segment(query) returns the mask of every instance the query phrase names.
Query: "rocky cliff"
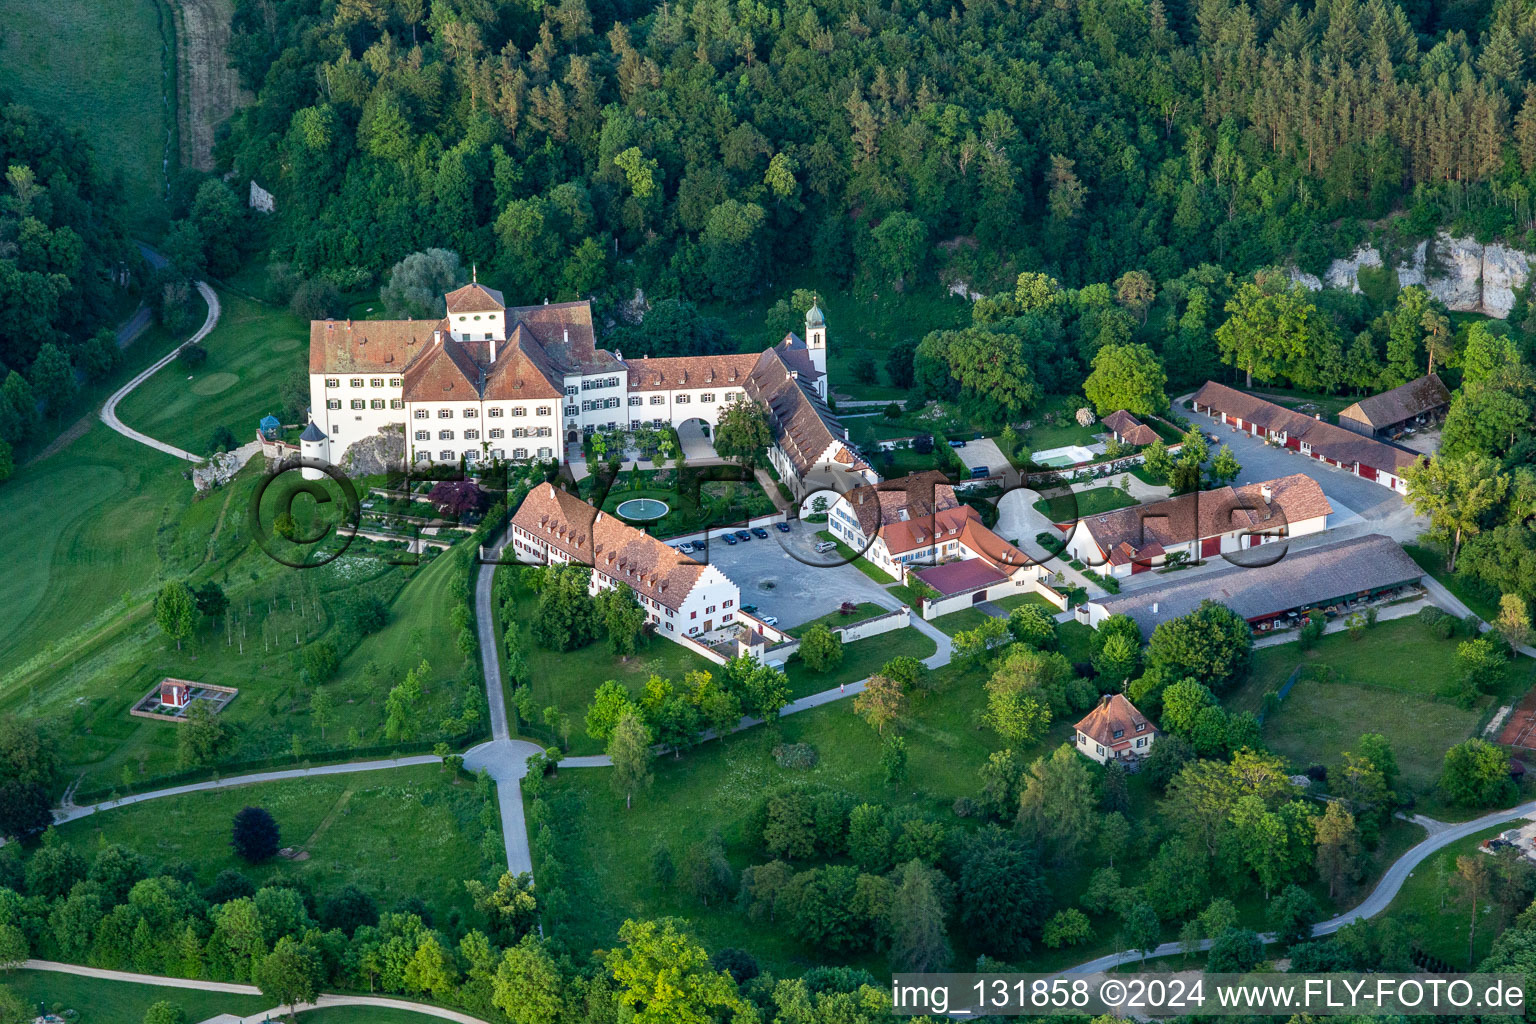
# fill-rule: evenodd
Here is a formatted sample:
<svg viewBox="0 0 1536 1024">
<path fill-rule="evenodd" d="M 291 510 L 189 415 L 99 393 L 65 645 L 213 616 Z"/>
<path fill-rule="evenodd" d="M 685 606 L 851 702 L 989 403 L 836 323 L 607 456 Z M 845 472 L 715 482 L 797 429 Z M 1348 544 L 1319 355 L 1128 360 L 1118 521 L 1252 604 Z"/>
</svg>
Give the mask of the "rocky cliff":
<svg viewBox="0 0 1536 1024">
<path fill-rule="evenodd" d="M 1516 292 L 1526 285 L 1536 256 L 1501 244 L 1482 245 L 1471 238 L 1454 238 L 1443 232 L 1435 239 L 1432 258 L 1426 242 L 1418 244 L 1411 259 L 1395 267 L 1400 286 L 1423 285 L 1451 310 L 1477 312 L 1500 318 L 1507 317 L 1514 305 Z M 1321 278 L 1293 269 L 1290 276 L 1310 289 L 1343 288 L 1359 292 L 1359 273 L 1362 267 L 1382 268 L 1384 259 L 1375 247 L 1363 246 L 1346 259 L 1334 260 Z"/>
</svg>

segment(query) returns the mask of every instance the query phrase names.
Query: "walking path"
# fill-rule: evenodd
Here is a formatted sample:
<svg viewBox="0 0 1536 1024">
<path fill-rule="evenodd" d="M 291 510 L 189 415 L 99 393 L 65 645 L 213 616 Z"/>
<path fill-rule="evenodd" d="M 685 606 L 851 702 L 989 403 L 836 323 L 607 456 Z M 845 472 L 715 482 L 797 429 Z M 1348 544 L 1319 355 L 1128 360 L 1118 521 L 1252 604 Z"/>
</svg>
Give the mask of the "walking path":
<svg viewBox="0 0 1536 1024">
<path fill-rule="evenodd" d="M 1329 935 L 1355 922 L 1376 916 L 1388 907 L 1414 869 L 1431 855 L 1455 842 L 1507 822 L 1531 818 L 1536 814 L 1536 800 L 1510 809 L 1491 813 L 1467 822 L 1452 824 L 1434 822 L 1429 835 L 1390 865 L 1371 892 L 1355 907 L 1314 927 L 1313 936 Z M 1096 973 L 1144 959 L 1141 950 L 1130 950 L 1097 958 L 1066 969 L 1067 973 Z M 1185 951 L 1179 942 L 1166 942 L 1145 953 L 1146 958 L 1176 955 Z M 1271 933 L 1259 936 L 1266 944 L 1275 940 Z M 1200 944 L 1200 950 L 1209 949 L 1211 944 L 1208 939 Z"/>
<path fill-rule="evenodd" d="M 82 806 L 74 804 L 68 792 L 62 806 L 54 811 L 56 825 L 83 818 L 102 811 L 123 807 L 151 800 L 197 792 L 223 790 L 247 785 L 305 777 L 355 773 L 426 764 L 441 764 L 441 758 L 433 755 L 416 755 L 405 757 L 276 770 L 197 782 L 124 796 L 116 800 Z"/>
<path fill-rule="evenodd" d="M 483 1020 L 461 1012 L 433 1005 L 389 998 L 358 995 L 320 995 L 314 1003 L 299 1004 L 295 1007 L 279 1006 L 244 1018 L 222 1013 L 203 1024 L 260 1024 L 289 1012 L 337 1006 L 364 1006 L 404 1010 L 463 1024 L 487 1024 Z M 60 973 L 96 979 L 234 995 L 260 996 L 262 992 L 253 985 L 160 976 L 97 968 L 51 961 L 29 959 L 19 964 L 19 969 Z"/>
<path fill-rule="evenodd" d="M 192 336 L 135 376 L 107 399 L 100 412 L 100 418 L 108 427 L 128 438 L 177 458 L 196 463 L 203 462 L 202 457 L 150 437 L 123 424 L 116 412 L 118 404 L 140 385 L 171 362 L 187 346 L 201 341 L 216 327 L 220 314 L 220 304 L 216 293 L 205 281 L 196 281 L 195 285 L 207 304 L 208 312 L 203 324 Z"/>
</svg>

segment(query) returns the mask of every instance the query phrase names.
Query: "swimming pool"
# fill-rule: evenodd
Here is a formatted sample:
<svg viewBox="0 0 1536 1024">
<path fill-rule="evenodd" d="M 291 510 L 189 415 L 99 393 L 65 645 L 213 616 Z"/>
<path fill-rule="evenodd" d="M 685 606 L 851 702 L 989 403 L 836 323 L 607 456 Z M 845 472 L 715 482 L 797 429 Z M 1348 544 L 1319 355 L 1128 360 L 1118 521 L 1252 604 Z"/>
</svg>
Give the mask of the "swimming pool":
<svg viewBox="0 0 1536 1024">
<path fill-rule="evenodd" d="M 1033 452 L 1030 460 L 1039 465 L 1054 467 L 1062 467 L 1090 461 L 1094 458 L 1095 453 L 1089 448 L 1078 444 Z"/>
<path fill-rule="evenodd" d="M 620 503 L 615 509 L 615 513 L 621 518 L 632 521 L 652 521 L 664 517 L 671 510 L 667 504 L 657 499 L 649 498 L 634 498 Z"/>
</svg>

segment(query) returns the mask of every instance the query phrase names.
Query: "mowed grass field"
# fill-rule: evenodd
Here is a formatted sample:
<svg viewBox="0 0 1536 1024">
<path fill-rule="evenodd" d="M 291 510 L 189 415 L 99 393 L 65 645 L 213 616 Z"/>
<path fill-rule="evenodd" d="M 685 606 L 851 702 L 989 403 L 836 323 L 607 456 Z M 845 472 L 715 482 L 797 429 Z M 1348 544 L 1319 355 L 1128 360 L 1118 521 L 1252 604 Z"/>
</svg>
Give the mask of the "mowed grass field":
<svg viewBox="0 0 1536 1024">
<path fill-rule="evenodd" d="M 1294 642 L 1256 650 L 1249 679 L 1222 699 L 1233 710 L 1260 710 L 1264 693 L 1279 688 L 1298 664 L 1332 669 L 1328 680 L 1304 676 L 1264 724 L 1264 738 L 1273 750 L 1290 758 L 1298 769 L 1314 764 L 1337 765 L 1363 732 L 1380 732 L 1391 741 L 1405 781 L 1421 794 L 1432 787 L 1439 775 L 1445 750 L 1471 735 L 1490 701 L 1521 692 L 1531 684 L 1533 662 L 1521 658 L 1510 664 L 1501 694 L 1464 709 L 1439 693 L 1456 675 L 1456 650 L 1462 638 L 1440 640 L 1412 617 L 1380 623 L 1352 641 L 1345 632 L 1326 636 L 1309 652 Z"/>
<path fill-rule="evenodd" d="M 78 1012 L 77 1024 L 137 1024 L 151 1005 L 161 1001 L 169 1001 L 181 1007 L 191 1021 L 199 1021 L 224 1013 L 247 1015 L 270 1009 L 274 1000 L 260 995 L 237 995 L 103 980 L 47 971 L 13 970 L 0 974 L 0 984 L 6 985 L 30 1007 L 41 1005 L 50 1010 L 54 1005 Z"/>
<path fill-rule="evenodd" d="M 251 440 L 263 415 L 280 412 L 279 387 L 284 377 L 294 372 L 307 373 L 308 326 L 286 312 L 268 307 L 227 291 L 220 292 L 221 316 L 219 324 L 202 343 L 209 355 L 204 365 L 191 372 L 178 360 L 171 362 L 120 403 L 117 413 L 124 423 L 151 436 L 202 455 L 215 428 L 227 426 L 241 443 Z"/>
<path fill-rule="evenodd" d="M 0 68 L 6 69 L 0 89 L 85 135 L 106 174 L 120 173 L 127 200 L 128 228 L 146 238 L 157 235 L 165 220 L 162 167 L 170 112 L 163 99 L 162 37 L 156 0 L 127 0 L 121 4 L 91 0 L 0 0 Z"/>
<path fill-rule="evenodd" d="M 238 869 L 258 885 L 282 878 L 297 879 L 318 894 L 352 883 L 372 895 L 385 911 L 410 896 L 422 899 L 442 923 L 453 909 L 467 916 L 473 911 L 462 880 L 497 875 L 499 868 L 481 855 L 483 801 L 474 782 L 455 778 L 438 765 L 423 765 L 343 775 L 316 776 L 178 796 L 107 810 L 59 827 L 59 836 L 89 859 L 100 844 L 120 843 L 159 865 L 179 861 L 191 865 L 199 884 L 208 885 L 222 869 Z M 232 816 L 246 805 L 266 808 L 280 824 L 282 846 L 301 849 L 304 859 L 277 858 L 252 866 L 236 857 L 229 841 Z M 501 855 L 499 826 L 493 825 L 497 838 L 493 851 Z"/>
<path fill-rule="evenodd" d="M 0 633 L 0 679 L 24 660 L 43 654 L 51 647 L 68 649 L 67 637 L 105 615 L 122 609 L 125 595 L 142 595 L 155 585 L 158 569 L 156 538 L 159 527 L 186 504 L 193 486 L 181 477 L 184 463 L 122 437 L 98 422 L 67 450 L 19 471 L 0 491 L 0 540 L 6 566 L 8 628 Z"/>
</svg>

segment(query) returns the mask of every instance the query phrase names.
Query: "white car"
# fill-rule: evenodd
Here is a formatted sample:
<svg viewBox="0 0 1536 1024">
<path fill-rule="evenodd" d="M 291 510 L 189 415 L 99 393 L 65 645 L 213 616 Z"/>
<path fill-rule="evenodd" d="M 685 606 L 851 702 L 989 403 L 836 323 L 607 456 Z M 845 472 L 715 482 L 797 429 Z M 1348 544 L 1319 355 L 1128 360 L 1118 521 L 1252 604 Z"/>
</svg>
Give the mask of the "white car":
<svg viewBox="0 0 1536 1024">
<path fill-rule="evenodd" d="M 777 626 L 779 620 L 777 616 L 769 615 L 759 617 L 762 622 L 770 626 Z"/>
</svg>

